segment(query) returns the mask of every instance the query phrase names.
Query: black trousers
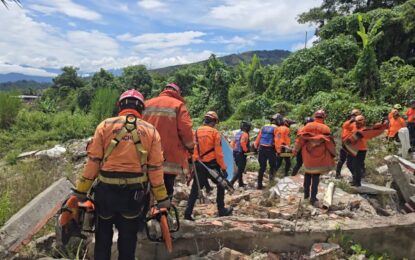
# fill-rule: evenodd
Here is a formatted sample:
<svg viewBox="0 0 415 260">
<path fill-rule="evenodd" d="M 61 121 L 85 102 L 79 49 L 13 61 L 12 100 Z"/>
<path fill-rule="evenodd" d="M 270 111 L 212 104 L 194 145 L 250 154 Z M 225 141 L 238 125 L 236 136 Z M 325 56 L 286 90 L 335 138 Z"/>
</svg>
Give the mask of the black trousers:
<svg viewBox="0 0 415 260">
<path fill-rule="evenodd" d="M 276 161 L 276 167 L 275 172 L 277 172 L 281 166 L 282 164 L 283 159 L 285 162 L 284 176 L 288 176 L 289 171 L 291 166 L 291 158 L 289 157 L 283 157 L 277 156 Z"/>
<path fill-rule="evenodd" d="M 94 252 L 95 259 L 110 260 L 111 258 L 111 252 L 113 233 L 113 226 L 114 224 L 118 231 L 118 239 L 117 243 L 119 255 L 118 260 L 134 260 L 137 241 L 137 234 L 139 230 L 140 222 L 139 218 L 128 219 L 119 214 L 118 214 L 107 220 L 97 216 L 96 226 L 95 237 L 96 242 Z"/>
<path fill-rule="evenodd" d="M 199 181 L 200 185 L 200 189 L 204 188 L 208 182 L 208 179 L 211 179 L 217 186 L 217 193 L 216 200 L 218 211 L 222 211 L 224 208 L 224 195 L 225 191 L 223 187 L 217 183 L 217 182 L 199 162 L 196 162 L 196 166 L 197 174 Z M 196 180 L 194 175 L 190 194 L 185 212 L 185 216 L 189 216 L 192 214 L 194 206 L 198 197 L 198 192 L 199 192 Z M 209 168 L 215 170 L 220 171 L 220 166 L 215 162 L 211 163 L 205 163 Z"/>
<path fill-rule="evenodd" d="M 174 192 L 174 187 L 176 176 L 177 175 L 171 174 L 164 174 L 164 182 L 166 187 L 167 193 L 170 199 L 173 198 Z"/>
<path fill-rule="evenodd" d="M 95 188 L 95 202 L 97 215 L 96 220 L 95 238 L 96 242 L 94 251 L 95 259 L 106 260 L 111 259 L 111 251 L 113 232 L 113 225 L 118 229 L 118 242 L 119 260 L 134 260 L 137 240 L 137 233 L 143 230 L 145 223 L 145 216 L 148 210 L 149 195 L 146 191 L 146 187 L 138 184 L 119 186 L 121 185 L 111 185 L 100 183 Z"/>
<path fill-rule="evenodd" d="M 318 187 L 320 179 L 320 174 L 315 174 L 305 173 L 304 178 L 304 198 L 306 199 L 310 197 L 310 200 L 316 200 L 316 198 L 318 191 Z M 311 188 L 311 195 L 310 192 L 310 186 Z"/>
<path fill-rule="evenodd" d="M 358 186 L 362 185 L 361 184 L 361 180 L 364 175 L 365 169 L 365 162 L 366 152 L 368 151 L 358 151 L 357 155 L 353 158 L 352 169 L 353 169 L 352 174 L 353 172 L 353 182 Z"/>
<path fill-rule="evenodd" d="M 300 149 L 297 153 L 296 158 L 296 163 L 294 167 L 293 168 L 292 176 L 295 176 L 299 171 L 303 164 L 303 160 L 301 152 L 301 151 Z"/>
<path fill-rule="evenodd" d="M 275 174 L 276 160 L 277 159 L 276 152 L 274 147 L 268 147 L 260 146 L 258 153 L 258 160 L 260 167 L 258 177 L 258 188 L 262 188 L 263 177 L 268 163 L 270 167 L 270 179 L 272 179 L 273 178 Z"/>
<path fill-rule="evenodd" d="M 244 185 L 243 178 L 243 173 L 244 173 L 247 161 L 247 156 L 242 152 L 233 152 L 235 162 L 238 168 L 238 171 L 236 175 L 232 177 L 231 184 L 233 184 L 238 180 L 239 187 Z"/>
<path fill-rule="evenodd" d="M 344 148 L 341 148 L 340 151 L 339 158 L 336 169 L 336 174 L 339 175 L 340 175 L 342 167 L 346 161 L 346 165 L 351 172 L 352 172 L 352 167 L 350 157 L 347 152 Z"/>
<path fill-rule="evenodd" d="M 415 145 L 415 123 L 407 123 L 407 127 L 409 132 L 410 140 L 411 147 L 414 147 Z"/>
</svg>

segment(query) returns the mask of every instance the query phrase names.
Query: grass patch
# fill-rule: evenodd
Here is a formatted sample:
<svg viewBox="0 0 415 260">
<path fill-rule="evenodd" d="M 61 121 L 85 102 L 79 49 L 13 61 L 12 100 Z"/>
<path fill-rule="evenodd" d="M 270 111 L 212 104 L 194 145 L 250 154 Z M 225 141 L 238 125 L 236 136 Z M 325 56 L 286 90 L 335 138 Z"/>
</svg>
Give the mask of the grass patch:
<svg viewBox="0 0 415 260">
<path fill-rule="evenodd" d="M 62 177 L 68 177 L 74 181 L 75 175 L 72 164 L 64 158 L 51 160 L 51 159 L 44 158 L 44 159 L 25 161 L 19 161 L 14 165 L 3 166 L 0 175 L 0 225 L 3 225 L 7 219 L 8 219 L 37 195 L 52 184 L 55 181 Z"/>
</svg>

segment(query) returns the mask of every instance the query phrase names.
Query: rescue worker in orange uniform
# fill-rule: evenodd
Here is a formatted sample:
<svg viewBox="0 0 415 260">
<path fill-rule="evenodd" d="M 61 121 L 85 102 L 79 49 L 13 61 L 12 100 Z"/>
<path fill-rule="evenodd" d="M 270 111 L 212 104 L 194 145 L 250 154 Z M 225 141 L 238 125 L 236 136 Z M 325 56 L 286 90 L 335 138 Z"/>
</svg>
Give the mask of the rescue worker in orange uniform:
<svg viewBox="0 0 415 260">
<path fill-rule="evenodd" d="M 381 135 L 386 128 L 387 128 L 387 124 L 381 123 L 375 124 L 372 128 L 366 127 L 365 118 L 362 114 L 355 117 L 355 127 L 348 137 L 345 138 L 345 147 L 349 153 L 353 155 L 352 166 L 352 170 L 353 180 L 351 184 L 353 186 L 361 186 L 361 180 L 364 173 L 365 165 L 365 159 L 367 151 L 367 141 L 377 136 Z"/>
<path fill-rule="evenodd" d="M 343 123 L 341 133 L 342 143 L 346 137 L 348 137 L 355 127 L 355 120 L 356 116 L 361 115 L 361 111 L 357 109 L 353 109 L 350 114 L 348 120 Z M 345 149 L 342 147 L 340 150 L 339 158 L 336 169 L 336 179 L 340 179 L 341 177 L 341 170 L 345 162 L 347 162 L 346 165 L 348 169 L 352 172 L 351 163 L 352 160 Z"/>
<path fill-rule="evenodd" d="M 303 164 L 302 153 L 301 155 L 301 150 L 297 152 L 296 153 L 296 163 L 293 169 L 292 176 L 293 176 L 297 175 L 300 169 Z M 297 130 L 297 136 L 295 141 L 295 145 L 299 144 L 300 142 L 300 138 L 302 131 L 303 127 L 302 127 Z M 304 121 L 304 126 L 311 122 L 312 122 L 315 120 L 311 117 L 306 117 Z"/>
<path fill-rule="evenodd" d="M 279 119 L 276 123 L 278 127 L 277 128 L 276 140 L 275 144 L 275 148 L 277 152 L 275 173 L 279 171 L 277 170 L 281 167 L 283 159 L 285 162 L 284 176 L 288 176 L 289 171 L 291 166 L 291 159 L 287 152 L 291 152 L 289 146 L 291 142 L 289 134 L 290 134 L 289 123 L 287 123 L 287 121 L 283 119 L 281 122 Z"/>
<path fill-rule="evenodd" d="M 172 198 L 174 191 L 174 185 L 176 176 L 180 174 L 187 175 L 189 171 L 188 160 L 188 153 L 193 154 L 194 144 L 192 130 L 192 121 L 187 109 L 179 87 L 173 83 L 168 83 L 159 96 L 146 101 L 145 105 L 146 108 L 143 114 L 143 119 L 155 126 L 160 135 L 165 160 L 163 164 L 164 174 L 164 180 L 169 197 Z"/>
<path fill-rule="evenodd" d="M 148 210 L 150 189 L 160 208 L 169 208 L 170 204 L 163 179 L 163 158 L 160 137 L 155 127 L 141 119 L 141 115 L 144 108 L 144 98 L 137 90 L 131 89 L 121 95 L 118 102 L 119 112 L 118 116 L 106 119 L 97 126 L 94 136 L 87 148 L 88 160 L 83 172 L 78 179 L 72 196 L 76 196 L 81 201 L 86 199 L 86 195 L 97 177 L 99 181 L 97 185 L 93 187 L 96 210 L 95 238 L 96 242 L 94 253 L 95 259 L 106 260 L 111 259 L 111 248 L 113 236 L 113 225 L 118 229 L 118 241 L 119 259 L 126 260 L 134 260 L 137 240 L 137 232 L 144 227 L 145 216 Z"/>
<path fill-rule="evenodd" d="M 251 123 L 246 121 L 242 121 L 240 125 L 240 131 L 236 133 L 234 139 L 232 143 L 234 159 L 237 166 L 238 170 L 237 174 L 232 178 L 231 183 L 233 186 L 237 179 L 238 181 L 239 187 L 244 187 L 245 185 L 243 181 L 243 174 L 245 170 L 247 159 L 245 153 L 249 152 L 250 143 L 249 140 L 249 132 L 251 129 Z"/>
<path fill-rule="evenodd" d="M 270 119 L 270 123 L 262 127 L 255 141 L 254 146 L 258 151 L 258 160 L 260 167 L 258 174 L 258 178 L 257 189 L 263 189 L 263 177 L 268 163 L 270 167 L 270 171 L 269 180 L 273 179 L 275 175 L 276 159 L 277 161 L 276 150 L 275 146 L 278 137 L 277 122 L 283 122 L 283 117 L 278 113 L 273 115 Z"/>
<path fill-rule="evenodd" d="M 208 172 L 208 171 L 199 161 L 209 168 L 218 172 L 222 172 L 222 174 L 226 176 L 226 165 L 224 161 L 224 157 L 221 144 L 221 136 L 219 132 L 215 127 L 218 124 L 219 120 L 217 113 L 213 111 L 210 111 L 205 114 L 203 125 L 195 131 L 195 137 L 196 143 L 193 157 L 195 161 L 196 173 L 199 181 L 200 189 L 203 189 L 210 178 L 217 186 L 217 193 L 216 200 L 218 211 L 218 217 L 232 215 L 233 207 L 225 208 L 224 198 L 225 190 Z M 184 219 L 194 221 L 192 216 L 193 209 L 199 193 L 197 182 L 194 177 L 187 205 L 184 214 Z"/>
<path fill-rule="evenodd" d="M 305 173 L 304 178 L 304 199 L 310 199 L 310 204 L 315 205 L 318 200 L 317 197 L 320 175 L 327 173 L 335 166 L 334 156 L 335 158 L 335 144 L 331 134 L 331 130 L 324 122 L 326 115 L 325 111 L 319 110 L 314 113 L 314 121 L 309 123 L 303 127 L 299 136 L 300 140 L 294 149 L 295 152 L 301 151 L 304 164 Z"/>
<path fill-rule="evenodd" d="M 409 132 L 410 138 L 410 142 L 412 147 L 415 147 L 415 100 L 411 100 L 410 102 L 410 106 L 412 106 L 406 111 L 407 121 L 407 125 Z"/>
<path fill-rule="evenodd" d="M 388 140 L 390 141 L 394 140 L 399 142 L 399 140 L 398 133 L 400 129 L 406 126 L 405 121 L 400 115 L 398 110 L 394 110 L 391 116 L 389 116 L 389 126 L 388 130 L 387 135 Z"/>
</svg>

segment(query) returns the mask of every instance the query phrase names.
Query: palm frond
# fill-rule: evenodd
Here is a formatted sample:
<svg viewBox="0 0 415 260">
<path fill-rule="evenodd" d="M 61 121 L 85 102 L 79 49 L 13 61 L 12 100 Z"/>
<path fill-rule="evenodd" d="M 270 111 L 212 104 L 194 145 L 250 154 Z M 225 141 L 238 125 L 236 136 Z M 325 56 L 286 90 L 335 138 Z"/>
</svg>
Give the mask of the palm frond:
<svg viewBox="0 0 415 260">
<path fill-rule="evenodd" d="M 0 0 L 3 5 L 7 8 L 8 8 L 8 4 L 11 2 L 13 2 L 19 5 L 20 7 L 21 5 L 21 4 L 20 0 Z"/>
</svg>

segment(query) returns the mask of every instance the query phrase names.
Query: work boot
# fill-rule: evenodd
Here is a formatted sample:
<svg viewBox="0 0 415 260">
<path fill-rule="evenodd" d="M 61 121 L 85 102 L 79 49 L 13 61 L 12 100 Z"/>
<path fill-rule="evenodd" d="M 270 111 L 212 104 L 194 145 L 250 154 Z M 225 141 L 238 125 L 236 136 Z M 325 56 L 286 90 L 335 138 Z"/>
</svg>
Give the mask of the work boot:
<svg viewBox="0 0 415 260">
<path fill-rule="evenodd" d="M 341 179 L 342 177 L 340 172 L 337 172 L 335 176 L 336 179 Z"/>
<path fill-rule="evenodd" d="M 184 218 L 185 220 L 194 221 L 196 220 L 190 215 L 185 215 Z"/>
<path fill-rule="evenodd" d="M 310 204 L 315 207 L 318 207 L 318 202 L 320 201 L 316 198 L 311 198 L 310 200 Z"/>
<path fill-rule="evenodd" d="M 219 211 L 218 213 L 219 217 L 228 216 L 232 215 L 233 209 L 234 208 L 230 207 L 228 208 L 224 208 L 220 210 Z"/>
</svg>

